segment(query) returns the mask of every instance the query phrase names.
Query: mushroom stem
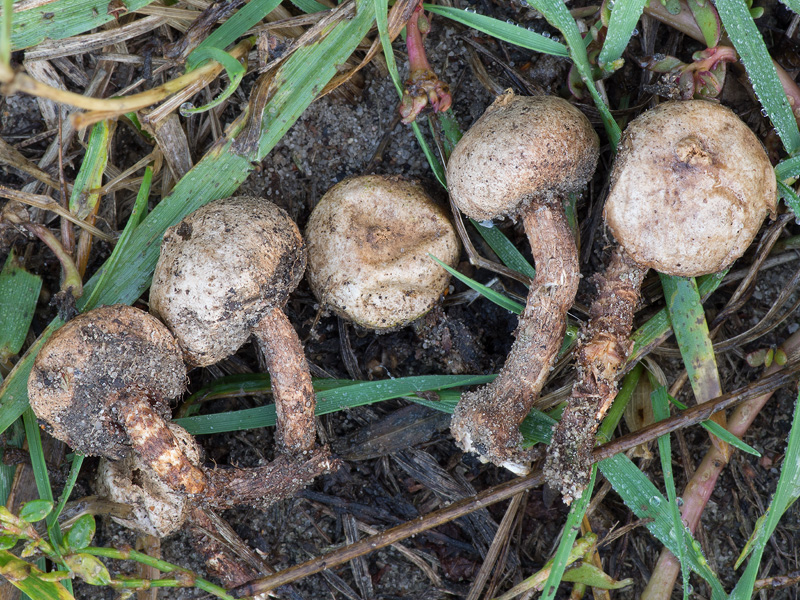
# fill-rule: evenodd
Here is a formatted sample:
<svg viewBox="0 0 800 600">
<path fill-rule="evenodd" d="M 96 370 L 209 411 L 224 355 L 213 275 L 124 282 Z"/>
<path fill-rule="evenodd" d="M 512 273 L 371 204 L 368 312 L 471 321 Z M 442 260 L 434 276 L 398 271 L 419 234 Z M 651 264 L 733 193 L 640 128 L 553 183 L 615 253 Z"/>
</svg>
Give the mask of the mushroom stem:
<svg viewBox="0 0 800 600">
<path fill-rule="evenodd" d="M 574 301 L 580 278 L 576 245 L 558 196 L 537 201 L 520 213 L 530 243 L 536 267 L 536 275 L 529 290 L 525 309 L 520 316 L 514 344 L 498 377 L 490 384 L 474 392 L 464 394 L 456 408 L 451 423 L 451 430 L 458 441 L 468 450 L 474 449 L 491 461 L 519 474 L 527 473 L 528 467 L 523 464 L 531 459 L 531 453 L 519 449 L 521 438 L 519 427 L 542 389 L 562 342 L 566 326 L 566 313 Z"/>
<path fill-rule="evenodd" d="M 270 463 L 262 467 L 246 469 L 234 468 L 218 468 L 206 471 L 209 478 L 209 486 L 206 492 L 206 504 L 212 508 L 221 510 L 243 505 L 266 507 L 280 500 L 290 497 L 313 481 L 318 475 L 337 469 L 341 462 L 331 457 L 328 447 L 318 447 L 310 450 L 310 456 L 300 459 L 283 454 L 279 455 Z"/>
<path fill-rule="evenodd" d="M 253 330 L 264 355 L 270 376 L 277 415 L 277 441 L 279 452 L 296 455 L 308 452 L 314 448 L 316 432 L 314 418 L 316 402 L 310 375 L 301 343 L 292 325 L 280 308 L 272 308 L 259 322 Z"/>
<path fill-rule="evenodd" d="M 638 264 L 618 245 L 614 251 L 609 265 L 604 274 L 594 276 L 598 286 L 597 298 L 590 307 L 590 320 L 581 333 L 576 354 L 577 380 L 561 420 L 554 430 L 544 474 L 551 484 L 564 492 L 564 500 L 569 503 L 588 485 L 590 458 L 594 442 L 594 434 L 617 394 L 619 373 L 625 364 L 634 344 L 628 339 L 632 328 L 634 312 L 639 302 L 641 284 L 648 269 Z"/>
<path fill-rule="evenodd" d="M 117 409 L 122 417 L 125 429 L 137 452 L 142 458 L 170 488 L 190 494 L 202 493 L 207 487 L 207 478 L 201 469 L 191 463 L 163 418 L 145 402 L 127 401 L 123 398 L 117 405 Z"/>
</svg>

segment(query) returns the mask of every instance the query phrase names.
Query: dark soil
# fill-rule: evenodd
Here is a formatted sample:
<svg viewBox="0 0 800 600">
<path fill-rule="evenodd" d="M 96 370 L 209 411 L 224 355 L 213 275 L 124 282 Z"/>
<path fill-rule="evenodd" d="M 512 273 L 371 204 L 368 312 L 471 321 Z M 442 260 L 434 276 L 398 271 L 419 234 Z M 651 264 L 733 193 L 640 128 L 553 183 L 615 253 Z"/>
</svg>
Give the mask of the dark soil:
<svg viewBox="0 0 800 600">
<path fill-rule="evenodd" d="M 461 453 L 448 433 L 446 416 L 399 401 L 391 401 L 319 418 L 318 433 L 344 459 L 341 470 L 320 478 L 304 492 L 265 511 L 235 510 L 223 515 L 243 539 L 276 571 L 312 558 L 353 540 L 353 531 L 383 530 L 510 479 L 512 474 Z M 555 549 L 568 510 L 549 489 L 531 489 L 510 512 L 506 501 L 403 542 L 418 564 L 394 548 L 377 551 L 351 563 L 308 578 L 280 591 L 281 598 L 491 598 L 540 569 Z M 268 197 L 288 212 L 303 229 L 313 206 L 330 186 L 349 175 L 368 173 L 402 174 L 427 180 L 433 193 L 446 202 L 409 127 L 397 123 L 397 95 L 388 77 L 376 66 L 369 66 L 355 100 L 335 94 L 315 102 L 240 189 L 240 193 Z M 708 560 L 729 590 L 742 572 L 732 566 L 775 488 L 794 407 L 793 391 L 778 391 L 752 426 L 746 441 L 764 454 L 761 459 L 737 453 L 719 481 L 698 534 Z M 381 379 L 452 371 L 454 367 L 436 335 L 424 340 L 410 327 L 383 336 L 358 329 L 321 310 L 304 282 L 289 300 L 287 312 L 302 340 L 315 377 Z M 529 53 L 435 18 L 427 44 L 435 71 L 452 86 L 455 116 L 466 129 L 502 89 L 566 95 L 567 61 Z M 497 372 L 512 343 L 516 317 L 454 283 L 441 312 L 453 324 L 465 360 L 454 368 L 476 373 Z M 601 539 L 624 527 L 627 531 L 600 548 L 605 571 L 617 579 L 632 578 L 634 585 L 610 594 L 614 598 L 639 598 L 661 547 L 612 490 L 590 510 L 589 522 Z M 648 19 L 628 49 L 625 68 L 604 84 L 614 107 L 624 99 L 631 108 L 615 115 L 624 122 L 651 105 L 655 81 L 636 64 L 645 44 L 688 61 L 700 44 Z M 579 203 L 584 278 L 573 318 L 579 322 L 594 290 L 587 277 L 602 267 L 611 241 L 602 228 L 600 215 L 611 157 L 596 110 L 580 103 L 606 143 L 595 178 Z M 728 338 L 757 324 L 795 273 L 797 256 L 783 252 L 786 262 L 762 271 L 747 303 L 728 320 L 718 339 Z M 37 161 L 53 138 L 51 134 L 34 143 L 24 143 L 47 129 L 35 101 L 19 95 L 2 99 L 0 137 Z M 210 461 L 245 466 L 261 465 L 273 457 L 271 429 L 201 437 Z M 746 366 L 745 353 L 779 343 L 800 326 L 793 316 L 765 336 L 717 357 L 726 392 L 756 380 L 761 370 Z M 764 556 L 760 577 L 797 574 L 800 515 L 794 506 L 784 517 Z M 13 236 L 28 268 L 46 279 L 32 335 L 38 334 L 55 314 L 47 300 L 58 290 L 59 266 L 49 251 L 37 242 Z M 779 146 L 737 68 L 731 68 L 721 100 L 746 120 L 771 150 Z M 709 445 L 707 434 L 697 426 L 674 436 L 673 459 L 679 491 Z M 766 15 L 759 21 L 776 56 L 796 61 L 797 39 L 785 35 L 793 17 L 782 5 L 768 2 Z M 191 374 L 190 392 L 224 374 L 262 371 L 255 348 L 248 345 L 233 358 Z M 482 0 L 473 7 L 479 12 L 554 35 L 558 33 L 525 7 Z M 188 530 L 162 540 L 162 558 L 203 574 L 206 566 L 193 548 Z M 512 521 L 487 585 L 468 596 L 502 519 Z M 150 150 L 132 135 L 118 135 L 113 161 L 123 169 Z M 522 284 L 470 266 L 465 255 L 459 269 L 473 278 L 525 298 Z M 99 520 L 96 546 L 135 545 L 135 535 L 106 520 Z M 102 215 L 117 230 L 129 214 L 133 192 L 120 191 Z M 270 401 L 262 396 L 216 400 L 202 407 L 208 413 L 247 408 Z M 656 277 L 645 281 L 645 304 L 636 322 L 641 324 L 662 301 Z M 655 352 L 653 358 L 673 383 L 682 370 L 673 353 Z M 95 460 L 88 459 L 72 497 L 91 494 Z M 706 304 L 709 317 L 720 311 L 736 286 L 723 285 Z M 66 180 L 73 180 L 83 151 L 77 142 L 64 158 Z M 0 184 L 19 189 L 29 180 L 22 173 L 0 166 Z M 663 488 L 658 460 L 635 459 L 656 484 Z M 113 598 L 113 591 L 77 585 L 77 598 Z M 476 41 L 488 76 L 479 81 L 469 61 Z M 496 224 L 527 254 L 525 236 L 514 224 Z M 549 394 L 570 382 L 571 370 L 557 370 L 544 392 Z M 224 126 L 236 116 L 247 98 L 241 90 L 221 120 Z M 761 593 L 763 598 L 797 598 L 795 587 Z M 102 264 L 110 249 L 98 242 L 89 270 Z M 118 69 L 119 89 L 129 76 L 138 77 L 139 64 Z M 694 577 L 692 598 L 711 597 L 706 584 Z M 204 597 L 201 592 L 161 591 L 161 598 Z M 51 473 L 57 491 L 67 469 L 61 464 Z M 476 234 L 472 240 L 483 256 L 494 256 Z M 692 405 L 691 389 L 685 385 L 680 400 Z M 733 269 L 746 269 L 753 257 L 747 255 Z M 782 237 L 799 233 L 792 222 Z M 568 597 L 569 585 L 563 584 L 559 597 Z M 395 45 L 399 58 L 405 51 L 399 40 Z M 198 159 L 206 148 L 197 147 L 192 154 Z M 95 59 L 83 57 L 87 71 Z M 10 245 L 0 247 L 2 261 Z M 596 489 L 608 492 L 599 478 Z"/>
</svg>

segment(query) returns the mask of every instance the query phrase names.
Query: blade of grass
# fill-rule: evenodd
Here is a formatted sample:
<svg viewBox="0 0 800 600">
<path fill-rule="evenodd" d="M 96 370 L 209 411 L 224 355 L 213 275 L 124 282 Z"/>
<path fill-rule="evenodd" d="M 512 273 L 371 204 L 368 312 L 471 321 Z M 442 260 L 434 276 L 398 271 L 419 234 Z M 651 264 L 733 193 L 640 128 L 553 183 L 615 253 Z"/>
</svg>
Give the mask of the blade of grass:
<svg viewBox="0 0 800 600">
<path fill-rule="evenodd" d="M 591 94 L 603 122 L 612 150 L 618 146 L 621 135 L 621 130 L 611 114 L 609 108 L 598 91 L 593 78 L 592 69 L 587 56 L 585 44 L 577 25 L 566 6 L 563 2 L 553 2 L 549 0 L 530 0 L 530 4 L 545 16 L 547 21 L 561 32 L 569 48 L 571 57 L 584 83 Z"/>
<path fill-rule="evenodd" d="M 0 364 L 5 363 L 11 357 L 19 353 L 24 343 L 33 318 L 42 283 L 41 277 L 25 270 L 11 250 L 0 274 Z"/>
<path fill-rule="evenodd" d="M 208 50 L 213 48 L 223 50 L 242 36 L 251 28 L 263 19 L 280 4 L 280 0 L 251 0 L 215 30 L 188 55 L 186 61 L 187 71 L 197 68 L 203 62 L 209 59 Z"/>
<path fill-rule="evenodd" d="M 325 37 L 310 46 L 297 50 L 281 67 L 273 79 L 277 92 L 266 105 L 258 148 L 252 152 L 237 154 L 231 151 L 232 140 L 245 124 L 241 118 L 231 125 L 226 134 L 178 183 L 168 197 L 161 201 L 134 231 L 128 243 L 118 257 L 118 267 L 102 281 L 102 288 L 95 293 L 101 274 L 96 275 L 85 285 L 85 293 L 77 305 L 80 310 L 87 308 L 83 298 L 91 297 L 96 304 L 133 303 L 149 286 L 164 231 L 189 213 L 212 200 L 230 196 L 283 136 L 325 85 L 331 79 L 368 32 L 374 21 L 374 7 L 371 0 L 357 0 L 355 17 L 342 21 L 332 28 Z M 37 341 L 26 353 L 0 387 L 0 432 L 4 431 L 28 407 L 26 383 L 34 358 L 45 341 L 63 322 L 55 320 L 45 330 Z"/>
<path fill-rule="evenodd" d="M 470 221 L 501 261 L 506 266 L 533 279 L 535 278 L 535 269 L 524 257 L 519 251 L 501 231 L 493 226 L 486 226 L 470 218 Z"/>
<path fill-rule="evenodd" d="M 779 195 L 780 195 L 788 207 L 795 216 L 795 220 L 800 220 L 800 197 L 792 188 L 780 181 L 777 182 Z"/>
<path fill-rule="evenodd" d="M 599 66 L 603 69 L 612 72 L 621 66 L 618 62 L 626 48 L 640 18 L 647 0 L 617 0 L 613 6 L 604 43 L 597 60 Z"/>
<path fill-rule="evenodd" d="M 39 579 L 36 575 L 42 571 L 31 570 L 31 565 L 25 561 L 18 558 L 6 550 L 0 550 L 0 572 L 18 573 L 31 573 L 22 579 L 9 579 L 9 581 L 29 598 L 36 600 L 74 600 L 73 595 L 59 583 Z"/>
<path fill-rule="evenodd" d="M 519 26 L 496 19 L 457 8 L 428 4 L 423 4 L 425 10 L 445 17 L 487 34 L 500 40 L 540 53 L 563 57 L 569 56 L 569 52 L 566 46 L 540 34 L 523 28 Z"/>
<path fill-rule="evenodd" d="M 742 600 L 751 599 L 761 560 L 765 547 L 776 528 L 780 519 L 785 512 L 800 496 L 800 397 L 795 405 L 792 427 L 787 444 L 787 448 L 782 465 L 781 472 L 775 493 L 762 522 L 762 527 L 757 527 L 750 539 L 755 540 L 750 546 L 751 554 L 747 567 L 737 583 L 730 596 L 730 600 Z"/>
<path fill-rule="evenodd" d="M 800 148 L 800 133 L 792 108 L 784 91 L 763 38 L 750 14 L 746 3 L 741 0 L 717 0 L 715 5 L 727 33 L 741 59 L 756 94 L 782 141 L 787 152 L 791 155 L 796 154 Z"/>
<path fill-rule="evenodd" d="M 69 201 L 69 209 L 71 213 L 81 220 L 85 220 L 91 213 L 95 212 L 96 206 L 100 196 L 90 191 L 102 187 L 102 179 L 108 160 L 109 125 L 107 121 L 101 121 L 92 127 L 86 151 L 74 183 L 73 189 Z"/>
<path fill-rule="evenodd" d="M 54 0 L 29 9 L 15 12 L 11 38 L 12 49 L 16 51 L 34 46 L 45 40 L 59 40 L 87 32 L 113 20 L 115 16 L 109 13 L 109 0 Z M 127 12 L 133 12 L 150 4 L 153 0 L 122 0 L 122 4 L 127 8 Z"/>
<path fill-rule="evenodd" d="M 660 274 L 670 320 L 697 403 L 699 404 L 722 395 L 722 390 L 715 356 L 699 292 L 695 280 L 691 278 L 676 277 Z M 729 454 L 730 450 L 718 438 L 712 437 L 712 442 L 719 447 L 723 454 Z M 711 419 L 724 427 L 725 423 L 724 415 L 720 413 Z"/>
<path fill-rule="evenodd" d="M 444 390 L 449 388 L 484 384 L 494 379 L 495 375 L 481 376 L 462 376 L 430 375 L 369 382 L 354 382 L 331 389 L 320 391 L 317 395 L 316 415 L 321 415 L 381 401 L 410 395 L 416 392 Z M 276 421 L 275 405 L 267 405 L 262 407 L 212 415 L 206 415 L 177 419 L 176 422 L 193 434 L 219 433 L 261 427 L 273 426 Z"/>
<path fill-rule="evenodd" d="M 497 305 L 518 315 L 524 310 L 524 306 L 483 285 L 460 273 L 458 271 L 447 265 L 434 256 L 430 255 L 429 256 L 452 275 Z"/>
<path fill-rule="evenodd" d="M 305 13 L 308 14 L 330 10 L 329 7 L 314 0 L 290 0 L 294 6 L 295 6 Z"/>
<path fill-rule="evenodd" d="M 779 163 L 775 168 L 776 177 L 779 182 L 787 179 L 800 177 L 800 156 L 788 158 Z"/>
<path fill-rule="evenodd" d="M 681 518 L 680 510 L 677 504 L 677 494 L 672 469 L 671 445 L 669 435 L 658 436 L 658 446 L 663 478 L 667 495 L 667 500 L 671 513 L 674 531 L 682 532 L 684 528 Z M 651 399 L 653 406 L 653 414 L 655 421 L 663 420 L 669 417 L 669 406 L 668 393 L 665 386 L 658 386 L 654 380 L 653 384 L 657 386 L 651 395 Z M 688 600 L 689 586 L 689 570 L 686 560 L 687 549 L 684 535 L 677 534 L 677 544 L 678 550 L 677 557 L 681 567 L 684 600 Z"/>
<path fill-rule="evenodd" d="M 754 448 L 743 441 L 731 432 L 712 421 L 705 421 L 700 423 L 701 426 L 708 430 L 711 434 L 715 435 L 725 442 L 744 452 L 760 458 L 762 454 Z M 668 396 L 670 402 L 683 411 L 689 407 L 671 396 Z"/>
</svg>

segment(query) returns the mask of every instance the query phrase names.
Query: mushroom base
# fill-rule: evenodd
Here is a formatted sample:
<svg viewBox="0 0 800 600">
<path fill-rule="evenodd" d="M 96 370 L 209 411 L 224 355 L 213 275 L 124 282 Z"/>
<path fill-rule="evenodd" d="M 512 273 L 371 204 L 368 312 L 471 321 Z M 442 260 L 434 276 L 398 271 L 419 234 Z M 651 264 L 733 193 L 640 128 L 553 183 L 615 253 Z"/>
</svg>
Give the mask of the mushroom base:
<svg viewBox="0 0 800 600">
<path fill-rule="evenodd" d="M 589 482 L 592 450 L 595 432 L 617 395 L 619 374 L 625 365 L 633 345 L 629 338 L 632 327 L 634 312 L 639 302 L 641 284 L 648 269 L 635 262 L 622 250 L 617 248 L 605 273 L 596 277 L 598 294 L 590 309 L 590 320 L 581 333 L 576 358 L 577 380 L 560 422 L 554 429 L 545 467 L 545 475 L 550 486 L 561 491 L 567 504 L 580 495 Z"/>
<path fill-rule="evenodd" d="M 559 198 L 535 201 L 523 215 L 523 222 L 531 245 L 537 271 L 529 291 L 526 307 L 520 316 L 515 341 L 504 366 L 497 378 L 490 384 L 476 391 L 463 394 L 451 420 L 451 430 L 457 442 L 466 451 L 478 453 L 481 458 L 520 474 L 528 473 L 528 464 L 537 453 L 519 447 L 523 440 L 518 427 L 531 409 L 543 386 L 561 346 L 566 327 L 566 312 L 574 301 L 579 281 L 577 249 Z"/>
</svg>

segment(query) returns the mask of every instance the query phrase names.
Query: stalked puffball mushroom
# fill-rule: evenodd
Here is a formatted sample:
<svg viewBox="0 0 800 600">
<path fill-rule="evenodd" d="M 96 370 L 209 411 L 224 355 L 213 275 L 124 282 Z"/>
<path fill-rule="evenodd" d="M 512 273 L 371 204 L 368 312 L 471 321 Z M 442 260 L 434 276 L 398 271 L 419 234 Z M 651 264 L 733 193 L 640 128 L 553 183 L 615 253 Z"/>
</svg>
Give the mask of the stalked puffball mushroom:
<svg viewBox="0 0 800 600">
<path fill-rule="evenodd" d="M 72 319 L 50 337 L 37 356 L 28 381 L 28 391 L 31 407 L 53 436 L 61 440 L 80 453 L 120 460 L 133 448 L 171 488 L 190 494 L 202 493 L 208 483 L 204 473 L 186 457 L 165 421 L 169 416 L 169 402 L 185 390 L 186 372 L 180 349 L 168 329 L 155 318 L 140 310 L 124 305 L 102 306 Z"/>
<path fill-rule="evenodd" d="M 133 454 L 133 463 L 154 474 L 173 492 L 213 508 L 229 508 L 236 505 L 266 506 L 281 498 L 286 498 L 335 465 L 327 450 L 318 448 L 300 459 L 282 455 L 268 465 L 248 469 L 220 467 L 209 469 L 200 465 L 200 451 L 190 435 L 175 424 L 170 423 L 169 401 L 185 391 L 186 372 L 181 350 L 169 330 L 151 314 L 125 305 L 99 307 L 73 319 L 55 332 L 39 351 L 28 381 L 28 393 L 32 409 L 51 434 L 81 453 L 119 461 Z M 149 518 L 155 530 L 167 527 L 158 514 L 140 515 L 144 522 Z M 141 501 L 151 492 L 131 489 L 131 500 Z M 160 488 L 153 493 L 169 502 L 175 500 Z M 185 507 L 185 503 L 177 502 L 175 507 Z"/>
<path fill-rule="evenodd" d="M 467 132 L 454 149 L 447 167 L 447 183 L 452 198 L 457 207 L 473 219 L 484 220 L 506 216 L 521 220 L 530 243 L 537 274 L 530 288 L 525 309 L 520 316 L 514 344 L 498 377 L 490 385 L 463 395 L 453 415 L 451 431 L 461 447 L 516 473 L 525 473 L 532 453 L 521 450 L 519 427 L 541 390 L 562 342 L 566 326 L 566 313 L 574 300 L 580 276 L 576 245 L 561 204 L 569 193 L 580 191 L 592 177 L 598 157 L 599 140 L 586 117 L 566 101 L 555 97 L 521 97 L 509 92 L 496 100 Z"/>
<path fill-rule="evenodd" d="M 233 354 L 253 335 L 262 349 L 270 376 L 277 413 L 277 442 L 279 451 L 298 456 L 314 450 L 316 432 L 314 422 L 315 397 L 307 364 L 299 338 L 282 309 L 303 275 L 306 262 L 306 251 L 300 232 L 286 212 L 267 200 L 242 196 L 213 201 L 190 215 L 165 233 L 150 292 L 151 312 L 161 318 L 175 335 L 187 361 L 192 366 L 209 366 Z"/>
<path fill-rule="evenodd" d="M 369 175 L 346 179 L 332 187 L 321 199 L 311 215 L 306 232 L 309 256 L 308 279 L 313 292 L 323 305 L 361 326 L 378 331 L 386 331 L 406 325 L 422 316 L 436 304 L 448 288 L 449 274 L 431 259 L 431 255 L 451 266 L 456 265 L 460 252 L 458 237 L 446 211 L 431 199 L 420 184 L 394 176 Z"/>
<path fill-rule="evenodd" d="M 590 310 L 590 320 L 580 335 L 577 353 L 577 380 L 561 422 L 556 426 L 545 469 L 549 484 L 561 490 L 567 503 L 580 494 L 587 484 L 595 430 L 616 396 L 618 376 L 626 362 L 633 345 L 629 338 L 634 312 L 640 297 L 640 285 L 649 267 L 666 274 L 691 277 L 721 271 L 742 255 L 752 242 L 766 215 L 776 210 L 776 179 L 769 160 L 757 136 L 731 111 L 711 101 L 666 102 L 634 119 L 624 132 L 611 175 L 611 185 L 604 212 L 606 223 L 618 242 L 606 272 L 598 278 L 597 297 Z"/>
</svg>

